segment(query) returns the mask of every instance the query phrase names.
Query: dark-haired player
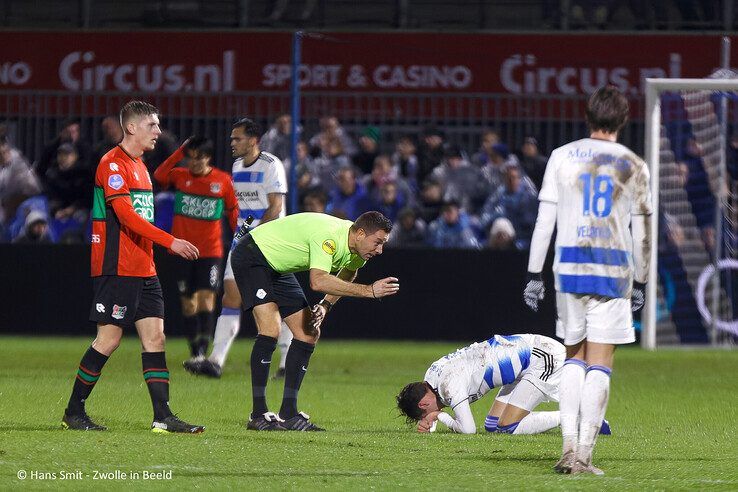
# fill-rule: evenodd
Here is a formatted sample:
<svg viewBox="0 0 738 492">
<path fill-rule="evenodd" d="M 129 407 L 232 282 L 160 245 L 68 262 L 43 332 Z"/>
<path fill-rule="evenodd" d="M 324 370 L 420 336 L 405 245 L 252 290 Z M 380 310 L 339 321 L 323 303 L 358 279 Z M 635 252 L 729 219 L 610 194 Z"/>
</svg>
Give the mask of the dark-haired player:
<svg viewBox="0 0 738 492">
<path fill-rule="evenodd" d="M 249 118 L 242 118 L 232 126 L 230 140 L 232 155 L 236 159 L 232 168 L 232 180 L 239 206 L 238 227 L 242 226 L 248 217 L 252 218 L 251 228 L 285 215 L 285 203 L 284 196 L 287 192 L 287 185 L 283 163 L 276 156 L 260 150 L 259 139 L 261 132 L 259 126 Z M 240 329 L 240 313 L 241 301 L 231 265 L 230 253 L 226 262 L 224 277 L 224 293 L 222 301 L 223 308 L 216 325 L 212 352 L 207 359 L 186 361 L 184 366 L 190 373 L 214 377 L 220 377 L 230 348 Z M 283 371 L 287 352 L 292 336 L 289 329 L 283 324 L 279 335 L 280 363 L 278 375 Z"/>
<path fill-rule="evenodd" d="M 136 328 L 141 341 L 143 373 L 153 405 L 154 415 L 151 429 L 155 432 L 200 433 L 205 427 L 186 423 L 173 414 L 169 407 L 169 376 L 165 356 L 165 339 L 163 325 L 164 307 L 162 294 L 153 259 L 153 242 L 190 261 L 198 258 L 199 250 L 186 240 L 176 238 L 152 225 L 154 218 L 154 202 L 150 177 L 140 155 L 153 149 L 161 132 L 157 108 L 145 102 L 131 100 L 121 108 L 120 119 L 124 134 L 122 142 L 103 156 L 96 170 L 93 206 L 91 269 L 94 291 L 90 319 L 97 323 L 97 336 L 81 360 L 71 396 L 62 421 L 63 428 L 79 430 L 105 430 L 104 426 L 96 424 L 86 413 L 85 402 L 100 377 L 104 364 L 119 345 L 124 329 Z"/>
<path fill-rule="evenodd" d="M 617 141 L 618 133 L 629 118 L 628 100 L 615 87 L 609 86 L 596 90 L 588 100 L 586 114 L 590 137 L 566 144 L 553 151 L 547 165 L 539 197 L 540 205 L 532 241 L 528 269 L 529 280 L 524 291 L 524 300 L 535 311 L 544 294 L 541 272 L 553 231 L 557 227 L 554 267 L 558 318 L 557 335 L 564 340 L 568 355 L 562 373 L 560 410 L 563 441 L 562 457 L 554 467 L 558 472 L 604 474 L 592 464 L 592 453 L 608 400 L 615 347 L 636 341 L 631 314 L 642 307 L 649 266 L 650 241 L 646 233 L 651 207 L 648 167 L 643 160 Z"/>
<path fill-rule="evenodd" d="M 320 334 L 320 326 L 327 313 L 342 296 L 370 298 L 379 298 L 395 294 L 400 290 L 397 278 L 388 277 L 367 285 L 353 283 L 357 270 L 373 257 L 381 254 L 392 228 L 391 222 L 379 212 L 365 212 L 354 222 L 319 213 L 303 213 L 287 216 L 261 225 L 242 237 L 232 251 L 232 267 L 241 297 L 243 311 L 252 311 L 258 332 L 251 355 L 251 373 L 253 408 L 247 428 L 254 430 L 283 430 L 314 431 L 323 430 L 309 421 L 309 416 L 297 409 L 298 393 Z M 269 412 L 266 401 L 266 389 L 272 355 L 275 349 L 282 319 L 295 335 L 287 355 L 284 392 L 279 415 Z M 325 293 L 325 297 L 311 309 L 293 273 L 308 270 L 312 290 Z"/>
<path fill-rule="evenodd" d="M 491 390 L 499 387 L 499 391 L 485 420 L 485 431 L 510 434 L 535 434 L 547 431 L 559 425 L 559 411 L 532 412 L 540 403 L 558 400 L 558 388 L 565 351 L 564 345 L 546 336 L 527 334 L 507 336 L 496 335 L 488 340 L 472 344 L 443 357 L 432 364 L 426 373 L 423 381 L 411 383 L 405 386 L 397 397 L 398 409 L 412 422 L 417 422 L 418 432 L 433 432 L 437 419 L 455 432 L 468 434 L 476 432 L 476 425 L 469 405 L 478 400 Z M 454 415 L 441 411 L 446 407 L 452 408 Z"/>
<path fill-rule="evenodd" d="M 176 190 L 172 233 L 189 241 L 198 248 L 200 255 L 198 259 L 190 262 L 182 260 L 177 268 L 178 282 L 185 326 L 192 358 L 196 360 L 203 360 L 213 332 L 215 299 L 220 279 L 220 267 L 223 253 L 221 219 L 226 213 L 232 230 L 236 230 L 238 208 L 230 175 L 212 166 L 213 142 L 203 136 L 194 136 L 155 170 L 154 177 L 164 189 L 171 186 Z M 173 167 L 187 156 L 187 168 Z"/>
</svg>

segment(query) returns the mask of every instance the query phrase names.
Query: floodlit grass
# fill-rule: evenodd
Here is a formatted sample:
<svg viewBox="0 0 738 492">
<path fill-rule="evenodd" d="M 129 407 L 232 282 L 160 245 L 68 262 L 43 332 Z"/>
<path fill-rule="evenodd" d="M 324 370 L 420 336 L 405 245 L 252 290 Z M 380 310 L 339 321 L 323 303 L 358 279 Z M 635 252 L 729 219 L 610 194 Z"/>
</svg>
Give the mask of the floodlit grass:
<svg viewBox="0 0 738 492">
<path fill-rule="evenodd" d="M 246 431 L 245 424 L 251 404 L 247 365 L 251 344 L 247 339 L 236 342 L 222 380 L 194 378 L 180 368 L 187 351 L 183 340 L 169 341 L 168 361 L 171 372 L 171 406 L 184 420 L 207 425 L 203 435 L 162 435 L 149 432 L 151 408 L 143 378 L 137 340 L 128 337 L 107 365 L 87 405 L 90 416 L 109 427 L 105 433 L 61 431 L 60 421 L 80 358 L 90 339 L 0 337 L 0 488 L 114 488 L 244 490 L 326 489 L 435 490 L 475 489 L 542 490 L 738 489 L 738 351 L 662 351 L 651 354 L 631 347 L 617 352 L 608 416 L 614 435 L 600 437 L 594 462 L 606 471 L 606 477 L 557 476 L 552 469 L 560 450 L 560 435 L 554 431 L 538 436 L 475 435 L 463 436 L 441 431 L 433 435 L 419 435 L 406 426 L 394 408 L 394 397 L 404 383 L 420 379 L 431 362 L 462 344 L 403 342 L 324 341 L 318 347 L 302 389 L 300 408 L 328 433 L 263 433 Z M 472 406 L 480 429 L 493 396 L 489 395 Z M 282 381 L 271 381 L 268 399 L 274 412 L 279 409 Z M 171 478 L 143 480 L 143 471 L 171 473 Z M 95 473 L 117 473 L 116 479 L 95 480 Z M 33 472 L 55 474 L 57 478 L 33 479 Z M 28 474 L 24 481 L 17 478 L 21 470 Z M 142 478 L 130 479 L 132 471 Z"/>
</svg>

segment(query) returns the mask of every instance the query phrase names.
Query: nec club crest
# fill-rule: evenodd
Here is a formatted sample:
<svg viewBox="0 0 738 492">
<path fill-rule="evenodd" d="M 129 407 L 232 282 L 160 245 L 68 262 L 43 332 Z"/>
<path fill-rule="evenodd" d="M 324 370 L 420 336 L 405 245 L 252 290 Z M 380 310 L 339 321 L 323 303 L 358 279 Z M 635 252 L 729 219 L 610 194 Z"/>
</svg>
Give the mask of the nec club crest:
<svg viewBox="0 0 738 492">
<path fill-rule="evenodd" d="M 127 310 L 127 306 L 120 306 L 116 304 L 114 304 L 111 314 L 112 318 L 120 320 L 124 318 Z"/>
<path fill-rule="evenodd" d="M 221 189 L 221 184 L 219 183 L 211 183 L 210 185 L 210 189 L 211 193 L 220 193 Z"/>
</svg>

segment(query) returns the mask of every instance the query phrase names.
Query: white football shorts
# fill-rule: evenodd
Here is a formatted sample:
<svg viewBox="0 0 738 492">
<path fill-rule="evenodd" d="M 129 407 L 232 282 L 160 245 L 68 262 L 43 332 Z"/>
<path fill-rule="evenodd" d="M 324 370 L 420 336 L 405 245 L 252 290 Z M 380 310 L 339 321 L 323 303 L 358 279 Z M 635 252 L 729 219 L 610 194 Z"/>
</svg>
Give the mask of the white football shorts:
<svg viewBox="0 0 738 492">
<path fill-rule="evenodd" d="M 502 386 L 495 399 L 500 402 L 522 408 L 530 412 L 541 403 L 548 401 L 559 402 L 559 388 L 562 370 L 566 355 L 564 346 L 553 340 L 549 342 L 542 337 L 537 340 L 536 346 L 532 350 L 529 367 L 519 375 L 517 379 L 512 383 Z"/>
<path fill-rule="evenodd" d="M 633 323 L 630 299 L 601 297 L 602 296 L 561 293 L 557 292 L 556 297 L 558 316 L 556 331 L 557 337 L 563 339 L 565 345 L 570 346 L 585 340 L 592 342 L 606 344 L 627 344 L 635 341 L 635 332 Z"/>
</svg>

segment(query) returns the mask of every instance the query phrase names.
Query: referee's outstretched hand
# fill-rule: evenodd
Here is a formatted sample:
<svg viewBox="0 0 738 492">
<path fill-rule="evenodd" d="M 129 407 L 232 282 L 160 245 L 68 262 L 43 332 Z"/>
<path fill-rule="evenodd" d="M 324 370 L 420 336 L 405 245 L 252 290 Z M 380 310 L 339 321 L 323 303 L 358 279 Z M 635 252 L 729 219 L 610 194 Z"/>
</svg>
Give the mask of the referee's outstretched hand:
<svg viewBox="0 0 738 492">
<path fill-rule="evenodd" d="M 388 277 L 383 279 L 375 281 L 372 285 L 371 283 L 372 294 L 374 298 L 380 298 L 388 296 L 393 295 L 399 292 L 399 282 L 398 278 L 392 277 Z"/>
<path fill-rule="evenodd" d="M 194 245 L 187 241 L 182 239 L 175 238 L 170 249 L 174 253 L 186 259 L 191 260 L 196 260 L 199 256 L 199 251 Z"/>
</svg>

